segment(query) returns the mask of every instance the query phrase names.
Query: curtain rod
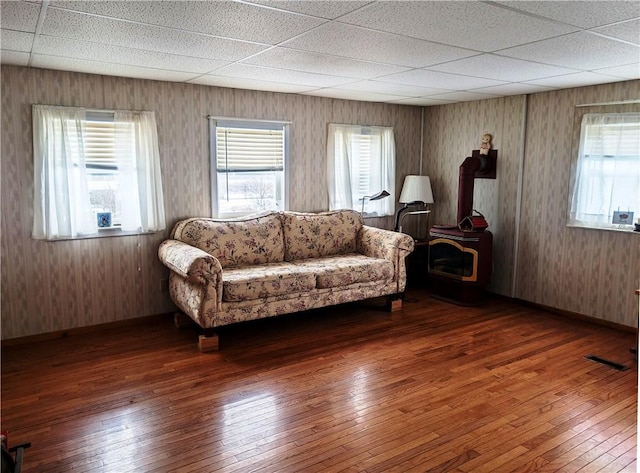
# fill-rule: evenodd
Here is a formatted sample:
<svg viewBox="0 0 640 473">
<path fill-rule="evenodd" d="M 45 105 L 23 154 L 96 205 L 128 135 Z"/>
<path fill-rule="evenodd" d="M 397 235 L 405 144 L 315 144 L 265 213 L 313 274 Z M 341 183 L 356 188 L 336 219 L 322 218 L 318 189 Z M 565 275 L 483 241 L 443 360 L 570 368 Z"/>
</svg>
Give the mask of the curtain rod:
<svg viewBox="0 0 640 473">
<path fill-rule="evenodd" d="M 206 115 L 207 120 L 231 121 L 234 122 L 251 122 L 262 123 L 285 124 L 290 124 L 293 122 L 289 121 L 268 119 L 243 118 L 235 117 L 224 117 L 220 116 Z"/>
<path fill-rule="evenodd" d="M 596 103 L 592 103 L 580 104 L 574 106 L 576 107 L 583 107 L 600 106 L 617 105 L 636 104 L 640 103 L 640 99 L 633 99 L 629 100 L 627 100 L 608 102 Z"/>
<path fill-rule="evenodd" d="M 119 112 L 142 113 L 146 113 L 153 112 L 153 110 L 142 110 L 120 109 L 104 109 L 92 107 L 73 106 L 61 105 L 47 104 L 35 103 L 31 105 L 50 107 L 56 107 L 70 109 L 82 110 L 90 112 L 97 112 L 112 113 Z"/>
</svg>

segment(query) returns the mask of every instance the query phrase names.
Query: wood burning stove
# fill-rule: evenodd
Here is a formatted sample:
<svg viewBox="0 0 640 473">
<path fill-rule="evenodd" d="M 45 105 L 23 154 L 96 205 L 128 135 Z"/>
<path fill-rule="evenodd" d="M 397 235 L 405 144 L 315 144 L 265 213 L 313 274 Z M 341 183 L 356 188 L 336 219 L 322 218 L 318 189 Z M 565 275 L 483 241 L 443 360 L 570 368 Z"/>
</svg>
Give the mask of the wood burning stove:
<svg viewBox="0 0 640 473">
<path fill-rule="evenodd" d="M 434 225 L 429 232 L 429 248 L 428 271 L 433 294 L 463 305 L 471 305 L 479 303 L 483 298 L 485 286 L 490 282 L 492 270 L 492 233 L 484 230 L 486 223 L 476 228 L 462 225 L 463 222 L 473 222 L 473 199 L 474 179 L 479 178 L 495 178 L 495 165 L 497 157 L 497 150 L 490 150 L 488 156 L 481 156 L 478 150 L 474 150 L 471 157 L 466 158 L 460 167 L 459 178 L 457 225 Z"/>
<path fill-rule="evenodd" d="M 429 264 L 428 269 L 431 286 L 435 294 L 453 301 L 470 305 L 480 302 L 483 296 L 485 286 L 490 282 L 492 269 L 492 235 L 489 231 L 479 232 L 467 232 L 456 229 L 434 228 L 430 231 L 429 246 Z"/>
</svg>

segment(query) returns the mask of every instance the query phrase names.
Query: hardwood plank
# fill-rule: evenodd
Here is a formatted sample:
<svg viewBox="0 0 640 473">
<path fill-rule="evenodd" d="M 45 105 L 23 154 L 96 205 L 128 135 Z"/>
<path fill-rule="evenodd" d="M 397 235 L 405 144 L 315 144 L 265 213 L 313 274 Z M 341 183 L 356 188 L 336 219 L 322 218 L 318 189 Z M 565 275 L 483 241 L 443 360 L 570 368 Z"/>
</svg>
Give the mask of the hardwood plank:
<svg viewBox="0 0 640 473">
<path fill-rule="evenodd" d="M 638 467 L 637 460 L 634 460 L 623 468 L 619 470 L 613 470 L 611 471 L 616 471 L 619 473 L 637 473 L 638 471 Z M 602 473 L 607 473 L 603 471 L 602 471 Z"/>
<path fill-rule="evenodd" d="M 422 289 L 409 292 L 398 320 L 383 311 L 384 301 L 340 306 L 226 327 L 219 330 L 219 352 L 198 353 L 194 329 L 176 330 L 171 317 L 147 319 L 142 326 L 122 325 L 97 332 L 2 347 L 1 427 L 9 431 L 10 443 L 32 442 L 25 454 L 25 472 L 226 472 L 271 471 L 338 472 L 515 471 L 520 472 L 583 471 L 634 471 L 637 439 L 637 369 L 628 349 L 636 343 L 631 333 L 560 316 L 496 296 L 481 307 L 459 307 L 430 297 Z M 583 358 L 591 353 L 632 367 L 621 372 Z"/>
</svg>

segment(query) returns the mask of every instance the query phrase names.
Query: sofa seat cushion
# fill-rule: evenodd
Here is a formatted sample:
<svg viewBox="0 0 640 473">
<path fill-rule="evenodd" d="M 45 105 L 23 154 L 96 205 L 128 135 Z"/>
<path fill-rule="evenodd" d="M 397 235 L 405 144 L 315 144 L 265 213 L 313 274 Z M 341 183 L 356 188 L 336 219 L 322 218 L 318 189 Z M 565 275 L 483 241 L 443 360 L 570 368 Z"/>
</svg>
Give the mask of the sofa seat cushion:
<svg viewBox="0 0 640 473">
<path fill-rule="evenodd" d="M 350 210 L 340 210 L 318 213 L 283 212 L 282 218 L 285 248 L 284 260 L 289 261 L 322 257 L 353 252 L 357 250 L 357 237 L 362 225 L 360 213 Z"/>
<path fill-rule="evenodd" d="M 292 262 L 295 266 L 316 274 L 316 285 L 318 289 L 341 287 L 356 283 L 392 281 L 395 273 L 393 263 L 388 260 L 369 257 L 355 253 L 328 257 L 300 260 Z"/>
<path fill-rule="evenodd" d="M 314 289 L 316 285 L 316 278 L 312 269 L 302 268 L 290 263 L 269 263 L 260 265 L 228 269 L 223 270 L 223 291 L 222 300 L 226 302 L 235 302 L 296 293 L 304 293 Z"/>
</svg>

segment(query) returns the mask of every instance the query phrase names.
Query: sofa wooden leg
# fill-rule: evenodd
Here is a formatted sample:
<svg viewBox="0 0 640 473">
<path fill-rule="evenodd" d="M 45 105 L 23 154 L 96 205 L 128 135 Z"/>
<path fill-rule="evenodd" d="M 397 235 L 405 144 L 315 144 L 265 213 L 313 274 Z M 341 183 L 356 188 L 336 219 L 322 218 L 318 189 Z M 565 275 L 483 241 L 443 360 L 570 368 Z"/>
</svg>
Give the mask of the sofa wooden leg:
<svg viewBox="0 0 640 473">
<path fill-rule="evenodd" d="M 194 327 L 196 324 L 190 317 L 185 314 L 181 312 L 174 312 L 174 324 L 176 328 L 180 329 Z"/>
<path fill-rule="evenodd" d="M 206 352 L 217 351 L 219 347 L 218 339 L 218 335 L 212 332 L 200 335 L 199 334 L 198 347 L 201 352 Z"/>
<path fill-rule="evenodd" d="M 402 310 L 402 298 L 397 297 L 389 297 L 387 300 L 387 310 L 391 312 L 397 312 Z"/>
</svg>

